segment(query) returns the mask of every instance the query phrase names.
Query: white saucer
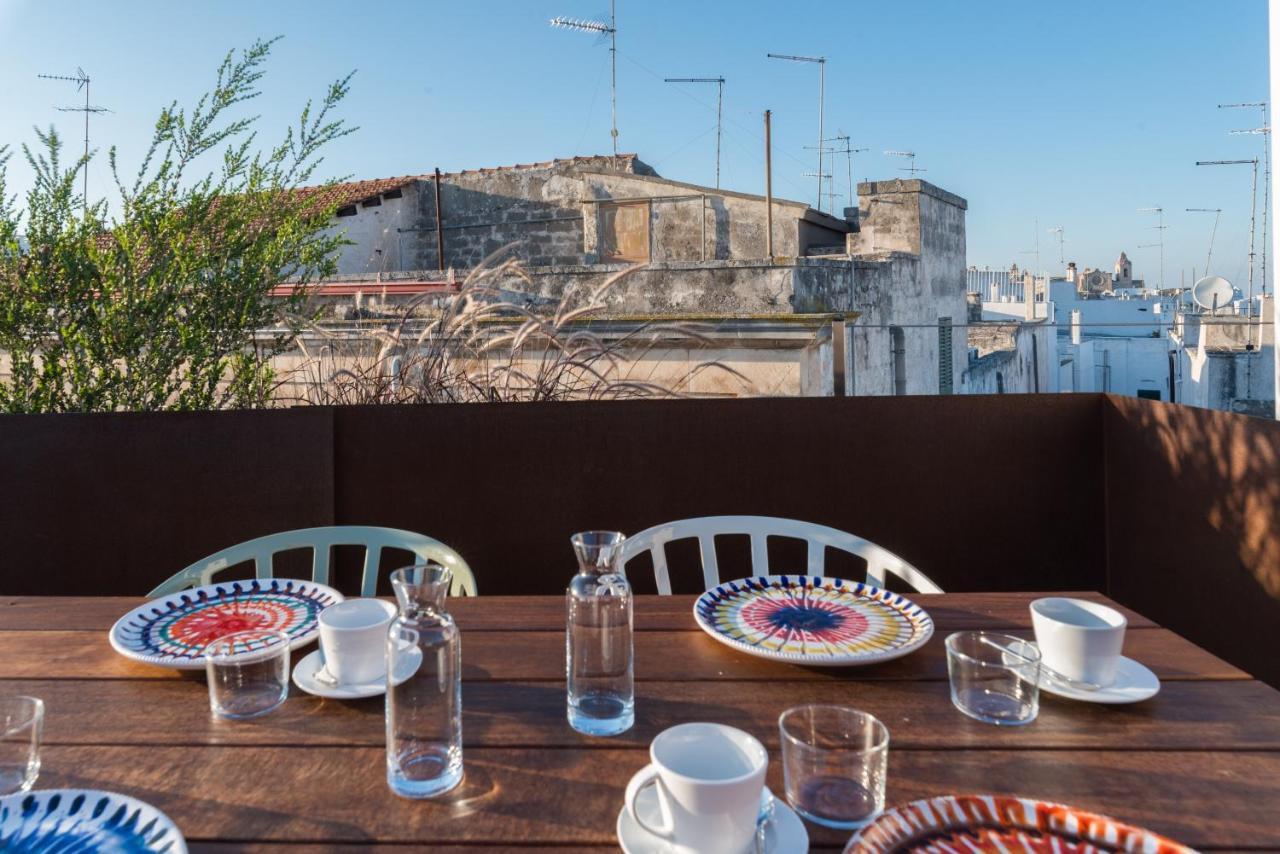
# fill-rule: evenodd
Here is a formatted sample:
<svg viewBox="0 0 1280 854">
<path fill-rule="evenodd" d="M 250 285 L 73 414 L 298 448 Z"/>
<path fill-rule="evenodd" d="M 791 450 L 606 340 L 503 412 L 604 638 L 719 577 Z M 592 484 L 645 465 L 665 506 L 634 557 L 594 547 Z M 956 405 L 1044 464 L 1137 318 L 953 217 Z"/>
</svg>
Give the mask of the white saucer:
<svg viewBox="0 0 1280 854">
<path fill-rule="evenodd" d="M 769 799 L 773 800 L 773 816 L 766 831 L 766 854 L 806 854 L 810 842 L 803 822 L 784 800 L 775 798 L 767 786 L 762 793 L 762 805 Z M 664 854 L 671 850 L 666 841 L 652 834 L 637 823 L 624 805 L 617 820 L 616 830 L 619 843 L 625 854 Z M 648 819 L 652 813 L 654 822 L 660 819 L 655 787 L 649 786 L 642 790 L 637 798 L 636 807 Z"/>
<path fill-rule="evenodd" d="M 294 684 L 304 692 L 329 699 L 360 699 L 386 694 L 386 678 L 382 677 L 368 682 L 333 686 L 320 682 L 316 677 L 322 665 L 320 651 L 316 649 L 301 659 L 294 668 L 292 676 Z M 421 651 L 414 647 L 402 659 L 394 681 L 397 685 L 409 678 L 419 668 L 421 661 Z"/>
<path fill-rule="evenodd" d="M 1106 688 L 1095 690 L 1084 689 L 1061 681 L 1042 671 L 1039 684 L 1040 690 L 1069 699 L 1104 704 L 1123 704 L 1141 702 L 1154 696 L 1160 691 L 1160 680 L 1150 669 L 1138 662 L 1122 656 L 1118 662 L 1114 684 Z"/>
</svg>

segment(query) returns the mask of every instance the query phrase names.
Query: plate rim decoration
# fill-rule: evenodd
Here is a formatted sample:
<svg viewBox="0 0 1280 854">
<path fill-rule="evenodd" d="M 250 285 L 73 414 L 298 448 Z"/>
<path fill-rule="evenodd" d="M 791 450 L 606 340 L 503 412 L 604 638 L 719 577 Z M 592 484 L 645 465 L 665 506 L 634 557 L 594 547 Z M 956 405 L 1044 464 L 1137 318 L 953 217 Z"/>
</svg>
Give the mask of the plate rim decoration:
<svg viewBox="0 0 1280 854">
<path fill-rule="evenodd" d="M 35 826 L 28 834 L 44 824 L 50 814 L 65 812 L 67 806 L 80 798 L 87 800 L 98 798 L 109 800 L 110 804 L 95 811 L 97 804 L 90 804 L 84 815 L 74 819 L 75 825 L 84 826 L 85 821 L 97 825 L 105 816 L 108 820 L 118 814 L 120 809 L 136 810 L 139 816 L 138 823 L 150 828 L 147 851 L 162 852 L 166 854 L 188 854 L 186 840 L 176 823 L 163 811 L 151 804 L 129 795 L 108 790 L 72 788 L 55 788 L 51 789 L 37 789 L 0 796 L 0 842 L 5 841 L 4 829 L 10 821 L 18 821 L 13 831 L 17 832 L 26 825 L 25 805 L 29 799 L 35 799 L 38 810 L 39 804 L 58 797 L 58 803 L 43 810 L 43 816 L 34 816 Z M 157 848 L 150 842 L 167 835 L 166 846 Z M 63 815 L 48 832 L 54 832 L 63 821 L 71 820 L 71 816 Z M 6 813 L 5 809 L 13 809 L 12 813 Z"/>
<path fill-rule="evenodd" d="M 896 659 L 917 651 L 931 639 L 935 630 L 932 618 L 924 608 L 905 596 L 870 584 L 835 577 L 794 574 L 781 574 L 749 577 L 721 583 L 698 596 L 694 603 L 693 610 L 696 623 L 708 635 L 731 648 L 762 658 L 796 664 L 839 667 L 868 665 Z M 849 594 L 870 599 L 903 615 L 918 628 L 916 637 L 898 647 L 877 652 L 816 654 L 771 650 L 726 634 L 702 614 L 702 610 L 718 600 L 779 585 L 798 586 L 848 588 Z"/>
<path fill-rule="evenodd" d="M 980 826 L 1027 830 L 1058 831 L 1078 837 L 1081 842 L 1104 845 L 1116 850 L 1157 852 L 1161 854 L 1194 854 L 1194 850 L 1154 832 L 1114 818 L 1054 801 L 1013 795 L 970 794 L 966 795 L 949 795 L 917 800 L 887 809 L 851 838 L 844 849 L 844 854 L 886 854 L 906 849 L 899 847 L 921 841 L 921 835 Z M 991 816 L 1009 816 L 1014 808 L 1021 808 L 1024 817 L 1021 822 L 998 818 L 988 821 L 972 818 L 966 811 L 982 806 Z"/>
<path fill-rule="evenodd" d="M 243 592 L 255 592 L 260 589 L 272 590 L 284 588 L 283 592 L 315 593 L 328 598 L 325 607 L 344 601 L 344 595 L 328 585 L 305 579 L 277 578 L 253 578 L 225 581 L 188 589 L 147 601 L 121 616 L 112 626 L 108 633 L 111 646 L 117 653 L 136 662 L 180 670 L 199 670 L 205 667 L 204 657 L 180 657 L 170 653 L 154 653 L 142 651 L 129 644 L 128 635 L 138 633 L 140 629 L 130 627 L 132 623 L 143 620 L 143 625 L 161 615 L 161 609 L 168 613 L 181 606 L 192 604 L 194 600 L 216 596 L 220 597 Z M 294 650 L 314 640 L 319 635 L 319 623 L 317 618 L 309 628 L 296 634 L 291 633 L 290 650 Z"/>
</svg>

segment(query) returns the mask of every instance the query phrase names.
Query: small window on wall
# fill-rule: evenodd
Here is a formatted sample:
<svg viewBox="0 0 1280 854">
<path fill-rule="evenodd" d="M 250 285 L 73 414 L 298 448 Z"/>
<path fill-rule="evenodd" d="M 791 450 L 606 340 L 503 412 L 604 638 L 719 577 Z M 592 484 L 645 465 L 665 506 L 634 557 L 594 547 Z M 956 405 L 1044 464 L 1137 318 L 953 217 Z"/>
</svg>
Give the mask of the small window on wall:
<svg viewBox="0 0 1280 854">
<path fill-rule="evenodd" d="M 1005 394 L 1005 384 L 1003 372 L 997 372 L 996 374 L 997 394 Z"/>
<path fill-rule="evenodd" d="M 336 216 L 341 217 L 353 216 L 357 214 L 357 209 L 355 205 L 343 206 L 336 211 Z"/>
<path fill-rule="evenodd" d="M 1162 399 L 1161 392 L 1155 389 L 1140 389 L 1135 393 L 1139 399 L 1144 399 L 1160 401 Z"/>
</svg>

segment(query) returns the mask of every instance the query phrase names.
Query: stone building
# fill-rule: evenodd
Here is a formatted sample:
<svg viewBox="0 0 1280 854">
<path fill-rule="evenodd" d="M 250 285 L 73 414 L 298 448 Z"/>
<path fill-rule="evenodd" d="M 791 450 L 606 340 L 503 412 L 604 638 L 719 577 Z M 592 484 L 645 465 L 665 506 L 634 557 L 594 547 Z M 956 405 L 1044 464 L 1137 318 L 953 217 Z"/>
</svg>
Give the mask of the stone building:
<svg viewBox="0 0 1280 854">
<path fill-rule="evenodd" d="M 785 199 L 772 200 L 772 258 L 768 249 L 768 202 L 762 197 L 664 179 L 634 155 L 565 158 L 542 163 L 342 185 L 345 201 L 332 226 L 350 240 L 339 261 L 339 275 L 347 282 L 373 280 L 364 293 L 376 295 L 382 281 L 409 280 L 438 288 L 453 274 L 460 276 L 494 252 L 513 244 L 528 273 L 533 297 L 555 300 L 570 287 L 598 285 L 620 270 L 642 265 L 606 295 L 611 317 L 697 317 L 730 322 L 746 336 L 752 318 L 760 318 L 764 329 L 786 314 L 857 316 L 844 333 L 820 336 L 814 346 L 829 348 L 817 361 L 828 365 L 832 379 L 843 365 L 843 382 L 827 384 L 855 394 L 931 394 L 965 392 L 965 200 L 919 179 L 859 184 L 859 205 L 844 220 Z"/>
</svg>

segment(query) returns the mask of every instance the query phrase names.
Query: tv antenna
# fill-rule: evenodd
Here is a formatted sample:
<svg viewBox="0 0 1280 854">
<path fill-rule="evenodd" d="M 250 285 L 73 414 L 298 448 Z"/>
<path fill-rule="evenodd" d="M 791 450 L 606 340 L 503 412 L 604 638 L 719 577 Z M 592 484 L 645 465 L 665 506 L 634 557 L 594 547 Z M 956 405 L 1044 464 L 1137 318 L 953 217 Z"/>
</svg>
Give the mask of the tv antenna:
<svg viewBox="0 0 1280 854">
<path fill-rule="evenodd" d="M 720 188 L 721 141 L 723 92 L 725 81 L 724 76 L 714 78 L 665 78 L 664 82 L 671 83 L 703 83 L 708 84 L 713 83 L 718 85 L 717 108 L 716 166 L 716 189 Z"/>
<path fill-rule="evenodd" d="M 839 134 L 825 142 L 843 142 L 843 148 L 832 149 L 832 154 L 846 154 L 846 171 L 848 183 L 848 205 L 852 207 L 856 206 L 856 197 L 854 193 L 854 182 L 852 176 L 852 158 L 854 154 L 868 151 L 868 148 L 851 148 L 851 137 L 847 134 Z"/>
<path fill-rule="evenodd" d="M 1196 166 L 1251 165 L 1253 176 L 1252 180 L 1250 238 L 1250 244 L 1248 256 L 1249 268 L 1247 311 L 1247 316 L 1252 319 L 1253 303 L 1253 291 L 1255 252 L 1257 199 L 1257 182 L 1259 159 L 1245 159 L 1205 161 L 1197 161 Z"/>
<path fill-rule="evenodd" d="M 813 177 L 817 176 L 822 180 L 826 180 L 827 188 L 828 202 L 832 212 L 834 213 L 834 200 L 835 196 L 833 171 L 820 173 L 810 172 L 804 172 L 800 174 L 805 177 Z M 835 150 L 827 146 L 816 147 L 810 146 L 804 146 L 805 150 L 818 150 L 823 155 L 830 154 Z M 830 157 L 829 162 L 834 166 L 834 160 Z"/>
<path fill-rule="evenodd" d="M 825 69 L 826 57 L 814 57 L 768 53 L 766 57 L 796 62 L 804 62 L 817 64 L 819 68 L 819 102 L 818 121 L 819 125 L 818 168 L 815 174 L 818 178 L 817 209 L 821 213 L 822 185 L 824 176 L 823 159 L 825 137 L 824 120 L 825 86 Z"/>
<path fill-rule="evenodd" d="M 90 105 L 90 87 L 91 77 L 81 68 L 77 66 L 77 73 L 75 77 L 62 75 L 38 74 L 38 78 L 77 83 L 77 90 L 83 89 L 85 96 L 85 102 L 83 107 L 58 107 L 58 111 L 69 112 L 83 112 L 85 117 L 83 179 L 83 199 L 84 209 L 87 215 L 88 197 L 88 190 L 87 186 L 90 137 L 89 132 L 89 124 L 90 114 L 112 112 L 109 109 Z"/>
<path fill-rule="evenodd" d="M 607 24 L 600 21 L 574 19 L 561 16 L 550 19 L 550 26 L 610 37 L 611 83 L 611 134 L 614 158 L 618 156 L 618 133 L 616 115 L 616 0 L 611 0 L 610 9 L 610 19 Z"/>
<path fill-rule="evenodd" d="M 1216 230 L 1218 226 L 1222 209 L 1192 208 L 1187 208 L 1185 212 L 1214 212 L 1215 216 L 1209 243 L 1209 248 L 1204 271 L 1207 277 L 1210 272 L 1210 267 L 1213 247 L 1216 235 Z"/>
<path fill-rule="evenodd" d="M 1158 225 L 1149 227 L 1159 231 L 1159 243 L 1141 245 L 1137 248 L 1153 248 L 1158 247 L 1160 251 L 1159 256 L 1159 289 L 1164 290 L 1164 231 L 1167 227 L 1163 221 L 1163 207 L 1152 207 L 1139 209 L 1138 212 L 1157 214 L 1158 220 Z"/>
<path fill-rule="evenodd" d="M 1058 226 L 1048 229 L 1048 233 L 1057 234 L 1059 245 L 1059 261 L 1060 267 L 1064 262 L 1064 254 L 1063 250 L 1064 240 L 1064 226 Z"/>
<path fill-rule="evenodd" d="M 1027 255 L 1035 255 L 1035 260 L 1036 270 L 1032 274 L 1032 285 L 1030 301 L 1035 303 L 1038 289 L 1037 277 L 1041 275 L 1040 232 L 1038 222 L 1038 217 L 1035 220 L 1035 248 L 1030 250 L 1023 250 L 1018 254 Z M 1025 292 L 1023 300 L 1027 299 Z"/>
<path fill-rule="evenodd" d="M 1262 238 L 1263 246 L 1261 256 L 1261 287 L 1264 297 L 1267 291 L 1267 264 L 1269 240 L 1269 213 L 1271 201 L 1271 151 L 1268 137 L 1271 131 L 1269 119 L 1269 105 L 1267 101 L 1231 104 L 1219 104 L 1218 108 L 1257 108 L 1261 110 L 1262 123 L 1260 127 L 1249 129 L 1229 131 L 1231 135 L 1263 135 L 1264 197 L 1262 212 Z"/>
<path fill-rule="evenodd" d="M 914 151 L 885 150 L 884 154 L 890 156 L 895 156 L 907 158 L 909 163 L 909 167 L 900 167 L 900 171 L 905 171 L 910 173 L 913 178 L 919 173 L 928 171 L 925 169 L 914 166 L 916 155 Z"/>
</svg>

